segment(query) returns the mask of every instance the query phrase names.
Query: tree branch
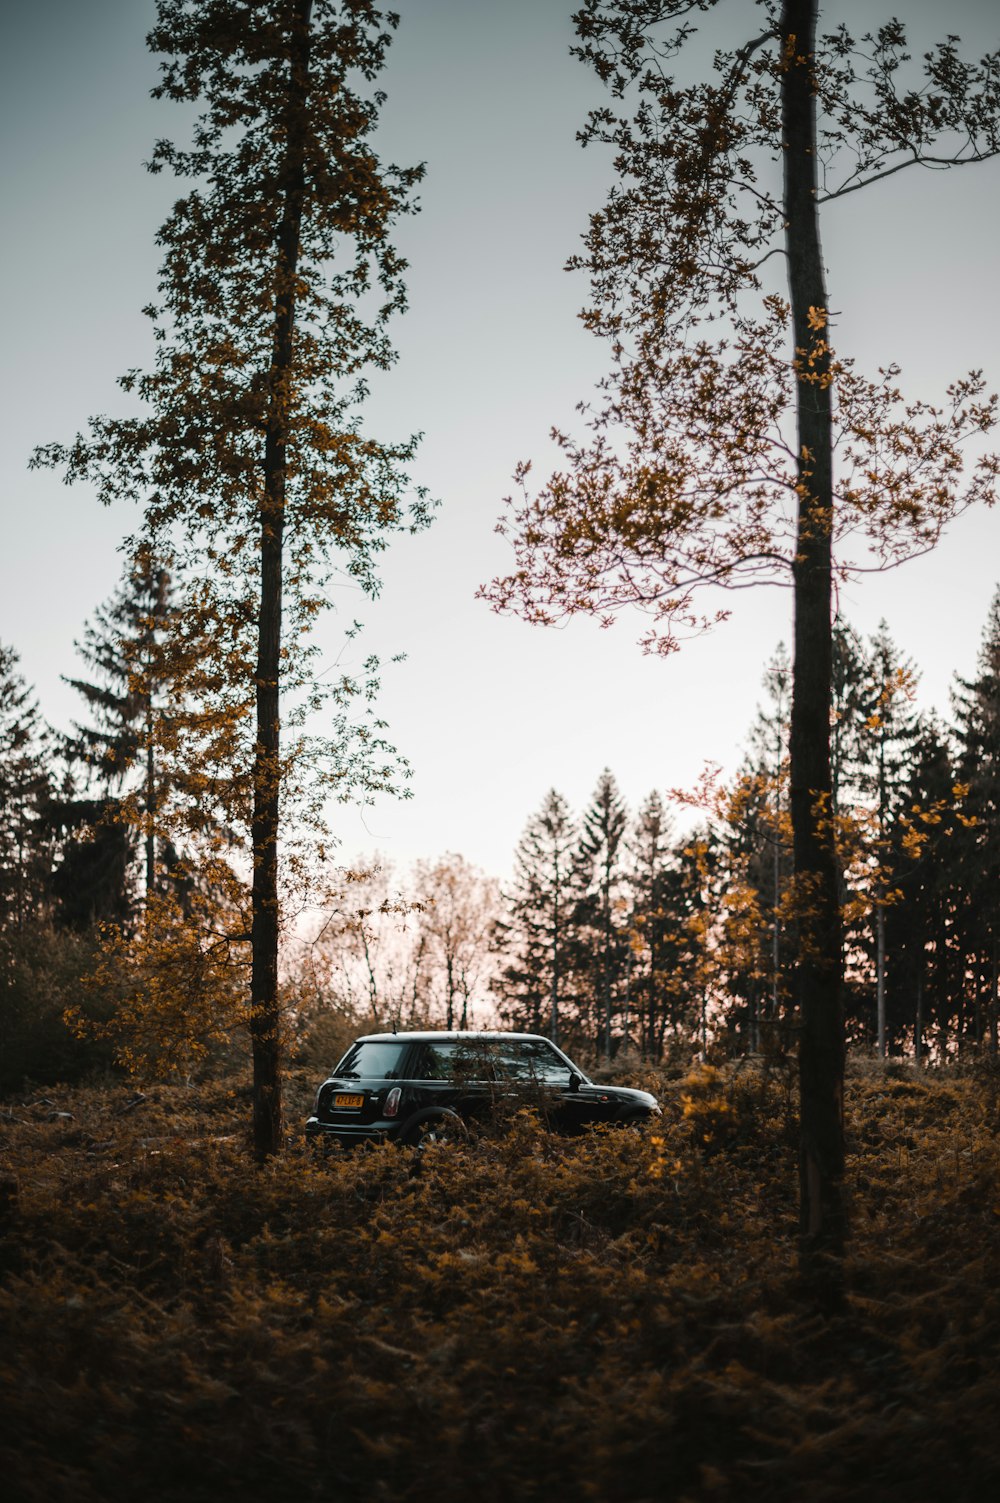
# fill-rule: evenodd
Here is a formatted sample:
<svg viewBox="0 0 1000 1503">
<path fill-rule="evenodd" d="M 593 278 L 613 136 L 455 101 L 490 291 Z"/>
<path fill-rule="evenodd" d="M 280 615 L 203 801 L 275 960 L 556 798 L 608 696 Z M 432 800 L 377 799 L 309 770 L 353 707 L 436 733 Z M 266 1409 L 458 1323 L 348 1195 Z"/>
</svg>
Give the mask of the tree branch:
<svg viewBox="0 0 1000 1503">
<path fill-rule="evenodd" d="M 916 154 L 909 160 L 902 162 L 859 181 L 818 197 L 817 203 L 821 205 L 836 200 L 895 174 L 902 170 L 917 165 L 939 169 L 943 169 L 976 163 L 991 159 L 1000 154 L 1000 148 L 966 157 L 942 158 L 921 156 Z"/>
</svg>

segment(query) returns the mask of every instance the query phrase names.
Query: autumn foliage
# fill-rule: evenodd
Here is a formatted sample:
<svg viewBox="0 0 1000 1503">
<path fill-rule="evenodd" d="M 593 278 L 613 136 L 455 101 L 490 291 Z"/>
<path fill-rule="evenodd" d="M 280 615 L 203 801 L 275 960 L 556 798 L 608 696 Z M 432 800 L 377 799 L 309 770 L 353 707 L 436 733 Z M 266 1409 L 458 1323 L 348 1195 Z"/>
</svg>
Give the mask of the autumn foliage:
<svg viewBox="0 0 1000 1503">
<path fill-rule="evenodd" d="M 802 1296 L 795 1268 L 794 1081 L 750 1066 L 654 1080 L 666 1107 L 658 1129 L 555 1139 L 527 1115 L 464 1148 L 433 1147 L 419 1160 L 390 1146 L 346 1157 L 312 1158 L 301 1147 L 257 1170 L 249 1162 L 243 1086 L 153 1087 L 145 1098 L 122 1085 L 9 1101 L 0 1118 L 10 1175 L 4 1186 L 0 1459 L 19 1503 L 216 1499 L 246 1494 L 270 1500 L 349 1497 L 529 1499 L 561 1495 L 607 1500 L 985 1498 L 1000 1468 L 994 1352 L 1000 1302 L 993 1274 L 1000 1251 L 1000 1080 L 993 1069 L 935 1074 L 856 1066 L 848 1079 L 850 1299 L 844 1316 L 820 1322 Z M 292 1106 L 304 1114 L 313 1080 L 296 1078 Z"/>
</svg>

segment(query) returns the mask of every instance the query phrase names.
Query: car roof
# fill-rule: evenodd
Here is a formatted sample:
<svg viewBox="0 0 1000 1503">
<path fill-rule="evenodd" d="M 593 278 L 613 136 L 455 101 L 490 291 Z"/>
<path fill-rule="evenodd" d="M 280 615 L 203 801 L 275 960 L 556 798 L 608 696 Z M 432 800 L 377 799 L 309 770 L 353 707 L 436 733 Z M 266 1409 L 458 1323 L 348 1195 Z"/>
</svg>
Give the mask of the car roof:
<svg viewBox="0 0 1000 1503">
<path fill-rule="evenodd" d="M 391 1041 L 404 1042 L 427 1042 L 477 1040 L 529 1040 L 551 1042 L 544 1035 L 497 1030 L 423 1030 L 374 1033 L 360 1036 L 355 1042 Z"/>
</svg>

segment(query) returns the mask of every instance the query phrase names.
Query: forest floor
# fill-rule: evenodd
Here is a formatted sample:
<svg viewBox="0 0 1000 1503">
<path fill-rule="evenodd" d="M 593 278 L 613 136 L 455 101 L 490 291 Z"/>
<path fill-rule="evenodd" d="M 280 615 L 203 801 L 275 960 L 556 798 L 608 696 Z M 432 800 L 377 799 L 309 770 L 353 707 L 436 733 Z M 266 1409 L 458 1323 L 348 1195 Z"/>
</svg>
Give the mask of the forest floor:
<svg viewBox="0 0 1000 1503">
<path fill-rule="evenodd" d="M 5 1176 L 0 1182 L 0 1486 L 10 1503 L 198 1503 L 244 1496 L 256 1503 L 344 1503 L 348 1498 L 526 1500 L 560 1496 L 618 1503 L 725 1500 L 979 1503 L 1000 1495 L 1000 1075 L 990 1069 L 934 1074 L 856 1064 L 849 1080 L 850 1293 L 844 1314 L 824 1318 L 806 1301 L 795 1272 L 795 1099 L 790 1085 L 753 1067 L 696 1071 L 683 1082 L 640 1078 L 661 1092 L 665 1115 L 654 1129 L 554 1139 L 527 1113 L 468 1146 L 433 1145 L 420 1157 L 392 1147 L 315 1159 L 300 1141 L 261 1171 L 248 1161 L 246 1089 L 231 1082 L 169 1087 L 50 1088 L 0 1107 Z M 298 1074 L 289 1081 L 288 1118 L 299 1128 L 316 1082 Z"/>
</svg>

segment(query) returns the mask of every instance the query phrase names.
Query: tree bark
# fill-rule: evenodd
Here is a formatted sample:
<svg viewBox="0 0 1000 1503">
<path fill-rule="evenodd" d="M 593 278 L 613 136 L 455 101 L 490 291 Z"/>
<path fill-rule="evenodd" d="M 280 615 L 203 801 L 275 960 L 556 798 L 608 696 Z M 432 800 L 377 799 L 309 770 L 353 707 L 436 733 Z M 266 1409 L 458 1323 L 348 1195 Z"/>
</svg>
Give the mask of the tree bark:
<svg viewBox="0 0 1000 1503">
<path fill-rule="evenodd" d="M 885 1061 L 887 1050 L 886 988 L 886 929 L 884 896 L 880 882 L 876 918 L 876 1004 L 877 1048 L 879 1060 Z"/>
<path fill-rule="evenodd" d="M 784 0 L 781 23 L 783 62 L 781 81 L 784 161 L 784 201 L 789 288 L 796 350 L 799 506 L 794 581 L 794 679 L 790 735 L 791 801 L 799 938 L 796 981 L 799 1014 L 800 1144 L 800 1270 L 822 1304 L 835 1308 L 843 1298 L 842 1256 L 845 1243 L 843 1099 L 844 1053 L 841 938 L 832 811 L 830 732 L 832 669 L 832 410 L 825 319 L 829 305 L 820 245 L 816 188 L 816 105 L 811 73 L 817 14 L 817 0 Z"/>
<path fill-rule="evenodd" d="M 261 1163 L 282 1146 L 281 1023 L 278 989 L 279 925 L 278 850 L 280 803 L 280 675 L 285 504 L 290 391 L 294 354 L 295 290 L 305 190 L 303 118 L 308 96 L 309 34 L 312 0 L 289 0 L 296 34 L 290 65 L 284 204 L 276 241 L 274 330 L 269 378 L 269 400 L 259 521 L 261 575 L 256 682 L 256 735 L 253 772 L 252 848 L 253 852 L 250 1025 L 253 1063 L 253 1127 L 255 1159 Z"/>
</svg>

